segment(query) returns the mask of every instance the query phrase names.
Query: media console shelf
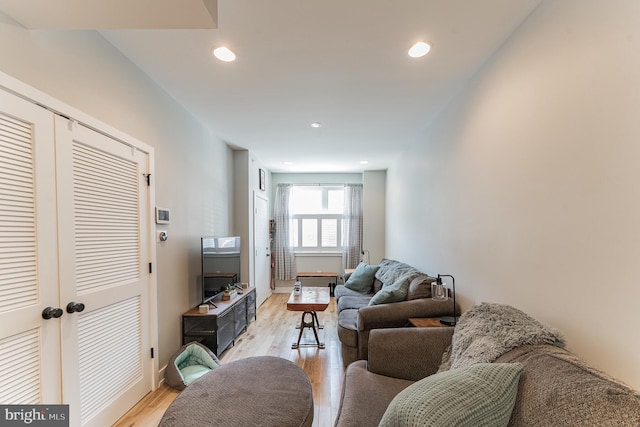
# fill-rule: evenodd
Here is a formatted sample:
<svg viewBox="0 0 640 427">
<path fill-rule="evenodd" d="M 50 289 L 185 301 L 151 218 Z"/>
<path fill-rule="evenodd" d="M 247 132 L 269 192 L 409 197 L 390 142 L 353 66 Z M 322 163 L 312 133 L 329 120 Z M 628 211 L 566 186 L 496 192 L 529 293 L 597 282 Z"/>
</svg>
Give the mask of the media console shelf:
<svg viewBox="0 0 640 427">
<path fill-rule="evenodd" d="M 224 352 L 247 327 L 250 322 L 256 319 L 256 292 L 255 287 L 243 288 L 243 294 L 239 294 L 226 301 L 218 299 L 212 302 L 218 307 L 210 305 L 207 313 L 200 313 L 198 306 L 182 314 L 182 343 L 197 341 L 208 347 L 217 356 Z"/>
</svg>

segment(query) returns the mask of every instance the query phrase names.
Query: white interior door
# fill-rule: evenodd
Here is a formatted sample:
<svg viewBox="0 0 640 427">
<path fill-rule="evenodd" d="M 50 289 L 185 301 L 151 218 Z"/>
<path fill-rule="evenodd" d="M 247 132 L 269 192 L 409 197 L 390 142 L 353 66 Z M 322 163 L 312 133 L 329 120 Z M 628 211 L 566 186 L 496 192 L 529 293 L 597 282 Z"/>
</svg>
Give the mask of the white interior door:
<svg viewBox="0 0 640 427">
<path fill-rule="evenodd" d="M 270 246 L 269 235 L 268 200 L 255 193 L 254 198 L 254 274 L 256 290 L 256 300 L 258 307 L 271 294 L 270 283 Z"/>
<path fill-rule="evenodd" d="M 151 390 L 149 301 L 150 287 L 148 233 L 149 227 L 148 190 L 145 175 L 148 171 L 148 154 L 61 117 L 56 117 L 55 123 L 59 217 L 60 291 L 63 308 L 72 302 L 84 304 L 84 310 L 65 314 L 62 324 L 63 401 L 70 404 L 70 418 L 82 425 L 110 425 Z"/>
<path fill-rule="evenodd" d="M 46 307 L 59 308 L 56 233 L 55 173 L 53 133 L 53 114 L 0 89 L 0 403 L 12 404 L 60 403 L 60 318 L 43 319 L 41 314 Z"/>
</svg>

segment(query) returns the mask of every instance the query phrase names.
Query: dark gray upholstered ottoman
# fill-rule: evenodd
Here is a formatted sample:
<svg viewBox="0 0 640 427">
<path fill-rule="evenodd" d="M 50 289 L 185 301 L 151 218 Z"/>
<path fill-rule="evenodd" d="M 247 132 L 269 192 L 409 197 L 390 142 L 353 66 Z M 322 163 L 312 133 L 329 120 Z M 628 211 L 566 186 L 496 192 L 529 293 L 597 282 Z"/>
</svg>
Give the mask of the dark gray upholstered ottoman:
<svg viewBox="0 0 640 427">
<path fill-rule="evenodd" d="M 243 359 L 223 365 L 206 374 L 186 388 L 172 403 L 164 414 L 159 426 L 163 427 L 178 426 L 234 426 L 289 427 L 312 426 L 314 411 L 311 384 L 305 372 L 291 361 L 282 358 L 269 356 L 261 356 Z"/>
</svg>

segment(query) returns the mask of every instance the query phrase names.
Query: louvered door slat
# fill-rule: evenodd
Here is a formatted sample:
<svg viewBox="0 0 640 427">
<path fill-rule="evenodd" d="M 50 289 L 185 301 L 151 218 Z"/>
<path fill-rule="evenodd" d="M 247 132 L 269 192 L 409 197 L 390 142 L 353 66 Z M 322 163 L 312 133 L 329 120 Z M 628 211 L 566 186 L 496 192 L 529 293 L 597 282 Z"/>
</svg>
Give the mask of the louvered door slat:
<svg viewBox="0 0 640 427">
<path fill-rule="evenodd" d="M 81 219 L 85 223 L 103 224 L 107 219 L 111 225 L 119 225 L 126 226 L 130 221 L 126 218 L 121 219 L 113 215 L 114 212 L 119 212 L 120 210 L 112 209 L 114 210 L 109 210 L 103 209 L 103 210 L 91 212 L 90 214 L 86 212 L 82 213 L 79 212 L 76 216 L 76 218 Z"/>
<path fill-rule="evenodd" d="M 128 198 L 126 192 L 124 195 L 122 190 L 126 191 L 126 189 L 122 187 L 112 187 L 110 182 L 102 182 L 98 184 L 90 185 L 90 183 L 79 180 L 78 179 L 77 184 L 84 184 L 82 190 L 78 191 L 77 194 L 84 201 L 91 201 L 100 203 L 109 202 L 104 209 L 108 210 L 109 207 L 127 207 L 130 209 L 137 209 L 136 200 Z"/>
<path fill-rule="evenodd" d="M 0 265 L 4 271 L 9 272 L 13 269 L 22 269 L 26 267 L 32 270 L 35 266 L 35 258 L 31 252 L 30 254 L 29 248 L 18 248 L 14 251 L 9 248 L 0 248 Z M 0 275 L 0 280 L 2 280 L 2 275 Z"/>
<path fill-rule="evenodd" d="M 96 170 L 108 176 L 114 177 L 115 179 L 120 180 L 122 175 L 127 173 L 132 168 L 128 165 L 117 162 L 113 162 L 113 157 L 111 153 L 108 153 L 98 149 L 92 149 L 74 153 L 74 158 L 80 163 L 76 169 L 78 171 L 86 170 L 91 171 Z M 129 185 L 125 179 L 121 181 L 126 185 Z"/>
<path fill-rule="evenodd" d="M 17 371 L 14 363 L 13 370 L 8 366 L 0 372 L 6 384 L 18 382 L 23 379 L 30 385 L 18 387 L 18 390 L 2 390 L 2 394 L 6 396 L 13 396 L 14 401 L 18 399 L 18 396 L 26 394 L 31 396 L 36 395 L 36 391 L 39 387 L 39 380 L 36 375 L 24 377 L 24 373 L 22 370 L 22 366 L 26 368 L 35 366 L 39 364 L 39 352 L 35 349 L 28 353 L 23 353 L 24 349 L 14 351 L 13 359 L 10 355 L 6 355 L 14 362 L 16 357 L 22 359 L 22 365 Z M 3 402 L 6 400 L 0 400 Z"/>
<path fill-rule="evenodd" d="M 25 129 L 22 121 L 10 116 L 6 115 L 2 115 L 0 118 L 0 128 L 2 132 L 11 135 L 19 135 L 21 139 L 28 138 L 28 135 L 30 135 L 30 131 Z"/>
<path fill-rule="evenodd" d="M 0 215 L 3 215 L 3 220 L 10 224 L 17 226 L 27 227 L 33 229 L 34 217 L 29 211 L 24 215 L 21 216 L 16 213 L 18 212 L 12 212 L 10 213 L 6 210 L 4 214 L 0 210 Z"/>
<path fill-rule="evenodd" d="M 2 363 L 3 375 L 0 375 L 0 401 L 4 404 L 28 404 L 39 401 L 40 395 L 40 356 L 39 351 L 40 341 L 38 331 L 34 329 L 0 340 L 0 359 Z"/>
<path fill-rule="evenodd" d="M 23 288 L 25 282 L 29 280 L 29 275 L 24 273 L 16 272 L 9 277 L 3 277 L 0 281 L 0 295 L 9 299 L 19 299 L 21 295 L 31 292 L 35 294 L 36 290 L 29 290 L 25 291 Z"/>
<path fill-rule="evenodd" d="M 90 419 L 142 376 L 141 345 L 140 331 L 142 326 L 140 299 L 131 298 L 113 305 L 107 306 L 79 317 L 78 322 L 79 341 L 83 343 L 79 353 L 80 385 L 82 424 Z"/>
<path fill-rule="evenodd" d="M 35 304 L 37 300 L 37 287 L 36 248 L 34 242 L 36 241 L 34 167 L 32 125 L 0 113 L 0 246 L 0 263 L 4 267 L 0 275 L 0 313 Z"/>
<path fill-rule="evenodd" d="M 95 292 L 101 288 L 118 285 L 122 280 L 133 280 L 140 275 L 139 238 L 139 230 L 138 167 L 136 163 L 97 149 L 88 145 L 76 142 L 73 146 L 73 165 L 76 266 L 76 287 L 79 295 L 89 292 Z M 116 244 L 100 244 L 106 241 Z"/>
</svg>

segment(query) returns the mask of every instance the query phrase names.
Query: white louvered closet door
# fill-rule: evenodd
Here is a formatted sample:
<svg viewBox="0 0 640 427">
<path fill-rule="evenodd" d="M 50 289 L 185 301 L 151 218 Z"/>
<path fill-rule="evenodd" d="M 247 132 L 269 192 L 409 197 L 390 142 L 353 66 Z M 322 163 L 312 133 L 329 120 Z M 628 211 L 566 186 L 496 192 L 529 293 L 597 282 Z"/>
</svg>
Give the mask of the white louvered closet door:
<svg viewBox="0 0 640 427">
<path fill-rule="evenodd" d="M 54 151 L 53 134 L 53 114 L 0 89 L 0 403 L 12 404 L 60 403 L 60 318 L 43 319 L 41 314 L 46 307 L 59 308 L 57 258 Z"/>
<path fill-rule="evenodd" d="M 59 218 L 59 237 L 61 302 L 65 307 L 72 302 L 85 304 L 84 311 L 65 314 L 62 324 L 63 401 L 70 404 L 70 419 L 81 421 L 75 425 L 111 425 L 135 403 L 151 390 L 149 330 L 149 295 L 150 291 L 148 239 L 150 216 L 148 210 L 148 189 L 144 175 L 148 170 L 148 155 L 60 116 L 55 121 Z"/>
</svg>

